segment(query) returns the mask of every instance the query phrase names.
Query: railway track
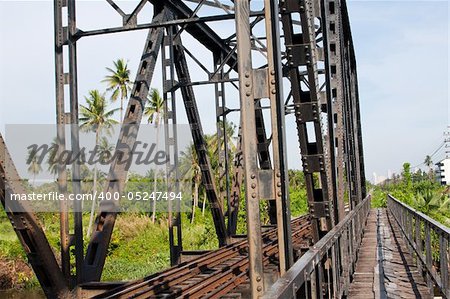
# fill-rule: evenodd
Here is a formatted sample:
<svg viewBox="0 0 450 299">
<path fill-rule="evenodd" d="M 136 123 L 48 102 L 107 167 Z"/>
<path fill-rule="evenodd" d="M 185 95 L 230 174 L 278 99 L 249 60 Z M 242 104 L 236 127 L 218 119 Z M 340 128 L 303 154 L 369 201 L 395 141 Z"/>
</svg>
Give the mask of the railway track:
<svg viewBox="0 0 450 299">
<path fill-rule="evenodd" d="M 138 281 L 131 282 L 96 296 L 92 298 L 218 298 L 230 294 L 228 298 L 234 298 L 233 294 L 237 294 L 245 292 L 249 284 L 248 277 L 248 248 L 247 241 L 241 241 L 208 253 L 188 262 L 183 263 L 162 272 L 154 274 Z M 277 275 L 278 269 L 278 260 L 277 233 L 276 229 L 271 229 L 263 234 L 263 261 L 269 275 Z M 293 249 L 297 259 L 300 255 L 300 251 L 309 245 L 309 239 L 311 235 L 309 217 L 303 216 L 292 220 L 293 242 Z"/>
</svg>

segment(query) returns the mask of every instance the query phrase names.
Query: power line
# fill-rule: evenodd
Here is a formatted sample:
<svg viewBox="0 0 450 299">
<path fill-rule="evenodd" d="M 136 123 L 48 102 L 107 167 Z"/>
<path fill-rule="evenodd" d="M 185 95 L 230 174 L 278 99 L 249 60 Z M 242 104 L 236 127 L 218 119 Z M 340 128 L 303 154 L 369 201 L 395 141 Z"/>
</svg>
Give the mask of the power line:
<svg viewBox="0 0 450 299">
<path fill-rule="evenodd" d="M 436 150 L 430 155 L 429 154 L 430 158 L 431 158 L 436 155 L 439 150 L 443 148 L 443 146 L 447 143 L 443 142 L 442 142 Z M 415 168 L 421 166 L 425 164 L 425 161 L 412 167 L 410 168 Z"/>
<path fill-rule="evenodd" d="M 437 149 L 434 150 L 431 155 L 426 155 L 429 156 L 432 158 L 437 154 L 438 154 L 441 149 L 445 146 L 446 150 L 447 148 L 449 149 L 445 151 L 445 157 L 448 158 L 450 157 L 450 126 L 448 126 L 447 131 L 444 131 L 444 134 L 443 134 L 445 138 L 443 142 L 441 142 L 437 148 Z M 411 169 L 419 168 L 421 166 L 425 164 L 425 161 L 423 161 L 423 162 L 411 167 Z M 401 173 L 402 170 L 401 169 L 399 173 Z"/>
<path fill-rule="evenodd" d="M 440 147 L 436 150 L 434 151 L 432 155 L 429 156 L 432 157 L 438 152 L 438 151 L 444 147 L 445 144 L 446 146 L 446 142 L 443 142 Z"/>
</svg>

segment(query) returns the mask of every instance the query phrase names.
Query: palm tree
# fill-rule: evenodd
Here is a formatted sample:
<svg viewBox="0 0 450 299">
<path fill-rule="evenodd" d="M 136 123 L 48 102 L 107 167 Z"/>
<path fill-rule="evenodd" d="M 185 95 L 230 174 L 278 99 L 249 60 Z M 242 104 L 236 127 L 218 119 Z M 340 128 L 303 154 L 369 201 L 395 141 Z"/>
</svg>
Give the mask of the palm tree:
<svg viewBox="0 0 450 299">
<path fill-rule="evenodd" d="M 225 130 L 223 130 L 224 124 L 223 126 L 223 121 L 219 121 L 218 126 L 219 126 L 221 130 L 226 132 L 226 138 L 224 141 L 223 135 L 220 139 L 217 133 L 211 136 L 210 143 L 209 143 L 212 148 L 213 154 L 217 154 L 219 150 L 225 150 L 225 141 L 226 141 L 228 152 L 229 150 L 229 155 L 232 156 L 231 153 L 232 153 L 236 150 L 235 139 L 236 126 L 233 122 L 229 121 L 225 122 Z"/>
<path fill-rule="evenodd" d="M 82 191 L 83 193 L 87 193 L 92 192 L 92 188 L 93 188 L 92 184 L 93 180 L 93 173 L 86 164 L 82 164 L 81 166 L 80 164 L 80 175 L 79 179 L 83 182 L 82 187 Z"/>
<path fill-rule="evenodd" d="M 55 179 L 58 172 L 58 165 L 56 157 L 59 145 L 58 144 L 57 138 L 55 137 L 52 142 L 50 147 L 51 149 L 50 154 L 47 159 L 47 163 L 48 167 L 47 170 L 54 176 L 54 180 Z"/>
<path fill-rule="evenodd" d="M 195 210 L 198 205 L 199 192 L 200 184 L 202 177 L 201 169 L 198 161 L 194 145 L 192 145 L 187 148 L 187 151 L 181 153 L 180 170 L 181 176 L 183 182 L 189 182 L 193 190 L 193 201 L 191 222 L 195 221 L 194 220 L 195 214 Z M 204 207 L 201 209 L 204 210 Z"/>
<path fill-rule="evenodd" d="M 92 131 L 96 133 L 95 142 L 95 148 L 99 145 L 100 136 L 102 131 L 111 128 L 112 125 L 118 123 L 112 117 L 118 109 L 107 110 L 107 103 L 104 94 L 102 94 L 97 90 L 91 90 L 88 97 L 85 98 L 87 104 L 86 106 L 82 105 L 80 111 L 81 115 L 80 120 L 81 124 L 80 128 L 86 131 Z M 93 220 L 93 215 L 95 208 L 95 199 L 94 199 L 91 212 L 87 235 L 89 237 Z M 97 191 L 97 164 L 94 164 L 93 187 L 93 192 Z"/>
<path fill-rule="evenodd" d="M 433 175 L 433 170 L 432 165 L 433 167 L 433 162 L 431 158 L 431 156 L 427 155 L 424 161 L 425 164 L 429 169 L 428 175 L 430 180 L 433 180 L 434 174 Z"/>
<path fill-rule="evenodd" d="M 120 122 L 124 121 L 123 120 L 123 112 L 124 100 L 128 98 L 128 94 L 131 90 L 130 71 L 126 62 L 122 59 L 117 59 L 119 60 L 113 62 L 114 64 L 114 69 L 106 68 L 109 73 L 102 82 L 106 82 L 108 86 L 106 91 L 112 91 L 111 99 L 113 103 L 120 97 L 121 102 L 120 111 Z"/>
<path fill-rule="evenodd" d="M 160 121 L 161 121 L 164 114 L 164 100 L 161 96 L 158 89 L 154 88 L 152 88 L 148 96 L 148 100 L 144 109 L 144 115 L 148 118 L 147 121 L 148 123 L 152 123 L 156 125 L 159 125 Z"/>
<path fill-rule="evenodd" d="M 148 123 L 152 123 L 155 124 L 156 130 L 156 150 L 158 150 L 159 140 L 159 132 L 160 124 L 164 114 L 164 99 L 160 95 L 158 89 L 152 88 L 149 94 L 147 103 L 144 109 L 144 114 L 147 118 Z M 152 204 L 152 223 L 156 222 L 155 221 L 156 213 L 156 201 L 154 200 Z M 157 172 L 155 168 L 154 175 L 154 192 L 156 192 L 157 182 Z"/>
<path fill-rule="evenodd" d="M 213 167 L 216 170 L 214 174 L 216 182 L 219 187 L 220 197 L 224 198 L 221 193 L 226 192 L 227 184 L 227 178 L 224 174 L 223 170 L 226 166 L 228 162 L 229 169 L 232 164 L 233 158 L 236 151 L 236 139 L 235 135 L 236 131 L 236 126 L 233 122 L 229 121 L 224 122 L 220 120 L 217 125 L 219 129 L 220 128 L 222 136 L 219 137 L 218 133 L 205 137 L 208 145 L 210 160 Z M 225 149 L 227 149 L 227 157 L 225 157 Z M 224 131 L 226 137 L 224 139 Z"/>
<path fill-rule="evenodd" d="M 103 137 L 100 142 L 98 148 L 99 159 L 101 163 L 106 163 L 112 157 L 114 149 L 114 147 L 113 145 L 109 143 L 107 138 Z"/>
<path fill-rule="evenodd" d="M 33 177 L 33 185 L 35 188 L 35 181 L 36 175 L 37 175 L 43 170 L 39 162 L 38 164 L 38 157 L 36 156 L 36 152 L 32 150 L 31 149 L 28 153 L 27 161 L 30 161 L 28 169 L 28 173 L 30 173 Z"/>
</svg>

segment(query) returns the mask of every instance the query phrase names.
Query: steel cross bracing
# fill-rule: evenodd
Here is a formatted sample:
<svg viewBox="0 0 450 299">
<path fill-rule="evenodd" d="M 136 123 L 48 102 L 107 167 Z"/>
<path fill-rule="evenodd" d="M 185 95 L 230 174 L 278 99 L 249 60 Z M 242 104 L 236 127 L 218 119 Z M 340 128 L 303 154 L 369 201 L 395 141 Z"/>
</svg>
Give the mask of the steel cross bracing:
<svg viewBox="0 0 450 299">
<path fill-rule="evenodd" d="M 23 246 L 28 259 L 46 295 L 50 298 L 64 295 L 69 290 L 69 286 L 55 257 L 43 230 L 38 221 L 36 216 L 31 212 L 27 202 L 15 201 L 9 201 L 5 204 L 7 197 L 11 194 L 27 194 L 26 189 L 21 185 L 21 180 L 12 160 L 3 138 L 0 133 L 0 200 L 16 233 L 19 240 Z"/>
<path fill-rule="evenodd" d="M 365 179 L 355 57 L 345 0 L 264 0 L 264 8 L 252 9 L 254 1 L 196 0 L 141 0 L 130 14 L 125 13 L 113 0 L 106 0 L 123 20 L 121 26 L 84 31 L 76 27 L 75 0 L 54 0 L 55 16 L 56 100 L 59 150 L 65 150 L 66 138 L 62 125 L 71 124 L 71 150 L 78 152 L 77 41 L 82 37 L 146 29 L 148 34 L 116 148 L 125 157 L 130 156 L 136 138 L 158 58 L 161 48 L 166 148 L 168 152 L 177 152 L 177 96 L 181 96 L 191 131 L 202 174 L 202 180 L 211 209 L 219 245 L 224 246 L 239 239 L 236 233 L 241 189 L 245 189 L 250 280 L 253 297 L 261 296 L 265 288 L 260 205 L 261 200 L 267 200 L 270 223 L 277 226 L 279 271 L 282 275 L 293 263 L 287 169 L 285 115 L 294 112 L 312 222 L 314 243 L 320 239 L 345 217 L 344 202 L 348 200 L 351 210 L 365 197 Z M 35 271 L 50 295 L 71 288 L 80 283 L 100 280 L 117 214 L 117 207 L 109 202 L 102 202 L 95 223 L 95 228 L 84 257 L 81 213 L 74 213 L 74 223 L 69 223 L 69 206 L 61 205 L 61 269 L 50 260 L 42 258 L 52 273 Z M 214 85 L 218 135 L 224 144 L 223 149 L 219 146 L 219 176 L 224 178 L 217 186 L 207 152 L 202 123 L 193 87 L 208 84 Z M 184 253 L 181 218 L 177 206 L 169 211 L 169 239 L 172 266 L 179 263 Z M 318 266 L 317 276 L 309 281 L 326 289 L 332 281 L 325 281 L 322 268 L 332 263 L 333 267 L 343 267 L 348 254 L 344 254 L 336 247 Z M 229 114 L 240 112 L 239 137 L 236 154 L 231 164 L 227 144 L 226 122 Z M 110 168 L 106 192 L 123 192 L 127 173 L 123 165 L 114 161 Z M 181 40 L 188 33 L 210 52 L 213 69 L 208 68 L 204 57 L 197 57 Z M 236 30 L 227 36 L 219 36 L 211 26 L 225 20 L 234 20 Z M 171 190 L 178 190 L 177 155 L 167 166 Z M 203 69 L 207 79 L 193 82 L 189 70 L 192 63 Z M 67 170 L 60 166 L 58 170 L 59 192 L 67 193 Z M 154 17 L 151 23 L 138 23 L 138 15 L 152 5 Z M 239 91 L 238 107 L 229 107 L 230 97 L 227 91 L 230 87 Z M 73 162 L 74 192 L 80 192 L 79 169 Z M 71 278 L 70 249 L 75 248 L 76 276 Z M 64 94 L 65 84 L 69 87 L 69 107 L 66 113 Z M 53 274 L 63 272 L 63 282 L 57 281 Z M 48 249 L 35 254 L 54 256 Z M 65 51 L 68 58 L 69 69 L 64 68 Z M 72 226 L 76 232 L 72 235 L 68 234 Z M 27 239 L 20 240 L 27 247 Z M 68 25 L 62 26 L 65 17 Z"/>
<path fill-rule="evenodd" d="M 91 240 L 84 263 L 83 270 L 77 271 L 79 281 L 88 281 L 100 279 L 107 247 L 110 239 L 115 218 L 115 208 L 108 205 L 100 206 L 100 214 L 96 220 L 96 227 L 102 229 L 96 229 Z M 217 193 L 211 179 L 212 174 L 202 147 L 201 139 L 202 134 L 201 129 L 197 131 L 199 122 L 195 110 L 190 108 L 188 115 L 193 115 L 189 120 L 191 125 L 196 128 L 193 132 L 194 139 L 200 160 L 204 161 L 203 176 L 208 191 L 207 194 L 213 208 L 213 212 L 219 243 L 223 246 L 228 238 L 224 224 L 223 213 L 217 200 Z M 147 71 L 143 73 L 147 75 L 147 81 L 136 79 L 132 99 L 138 90 L 140 103 L 142 107 L 142 101 L 148 93 L 148 88 L 160 44 L 161 26 L 155 25 L 174 20 L 166 17 L 159 13 L 150 27 L 150 31 L 140 68 L 141 75 L 144 64 Z M 215 53 L 220 52 L 225 53 L 226 63 L 236 68 L 236 56 L 231 48 L 208 27 L 201 23 L 196 23 L 192 26 L 185 26 L 186 31 L 198 37 L 201 43 L 205 45 Z M 132 111 L 131 115 L 127 113 L 124 123 L 128 125 L 125 133 L 123 130 L 117 148 L 131 148 L 134 141 L 133 136 L 126 138 L 130 135 L 135 135 L 138 128 L 135 124 L 140 122 L 142 109 L 136 109 L 134 101 L 130 100 L 128 109 Z M 270 168 L 270 159 L 263 118 L 261 111 L 256 111 L 258 122 L 258 135 L 259 144 L 258 149 L 260 163 L 266 168 Z M 106 191 L 123 191 L 123 184 L 126 173 L 113 163 L 110 173 L 110 183 Z M 181 2 L 167 0 L 164 4 L 168 6 L 175 16 L 188 17 L 195 15 L 188 7 Z M 57 21 L 56 26 L 58 32 L 63 32 L 62 36 L 66 36 L 67 40 L 62 39 L 59 43 L 63 45 L 67 43 L 76 46 L 77 39 L 83 36 L 82 31 L 73 29 L 74 33 L 64 28 L 58 28 L 62 23 Z M 135 22 L 137 13 L 142 9 L 142 1 L 131 15 L 124 15 L 113 2 L 109 2 L 124 18 L 124 30 L 134 27 L 129 22 Z M 66 3 L 60 2 L 55 2 L 55 6 L 59 12 Z M 181 225 L 177 224 L 177 237 L 181 239 Z M 172 250 L 173 255 L 179 255 L 182 250 L 181 244 L 179 249 Z M 70 78 L 71 73 L 76 73 L 75 67 L 64 76 Z M 158 11 L 162 9 L 155 0 L 154 4 Z M 77 260 L 83 261 L 81 254 L 77 254 Z M 235 226 L 232 220 L 230 224 L 231 232 Z M 141 88 L 143 82 L 147 82 L 147 88 Z M 173 256 L 172 262 L 178 261 L 179 257 Z M 71 101 L 76 102 L 76 95 L 71 97 Z M 176 243 L 172 231 L 171 240 Z M 80 228 L 82 224 L 78 223 L 74 226 Z M 61 68 L 59 59 L 56 67 Z M 103 33 L 113 32 L 107 29 Z M 86 272 L 86 276 L 82 276 L 81 272 Z M 184 82 L 185 85 L 190 85 L 190 82 Z M 72 84 L 73 89 L 76 90 L 76 86 Z M 130 153 L 124 152 L 125 157 Z M 127 139 L 127 143 L 120 141 Z M 178 223 L 175 218 L 174 223 Z M 223 68 L 223 61 L 221 67 Z"/>
</svg>

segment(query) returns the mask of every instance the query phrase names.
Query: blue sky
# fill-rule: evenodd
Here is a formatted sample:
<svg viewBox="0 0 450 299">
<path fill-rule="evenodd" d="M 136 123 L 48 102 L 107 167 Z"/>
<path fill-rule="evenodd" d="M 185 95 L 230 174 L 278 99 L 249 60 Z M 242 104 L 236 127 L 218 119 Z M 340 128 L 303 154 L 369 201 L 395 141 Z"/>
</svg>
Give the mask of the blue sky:
<svg viewBox="0 0 450 299">
<path fill-rule="evenodd" d="M 442 141 L 442 134 L 448 123 L 449 108 L 448 101 L 448 72 L 449 10 L 447 1 L 350 1 L 348 4 L 358 64 L 366 169 L 367 178 L 371 179 L 374 172 L 386 176 L 388 170 L 399 171 L 403 162 L 408 161 L 415 165 L 421 163 L 426 155 L 432 153 Z M 0 1 L 0 131 L 4 133 L 4 124 L 19 124 L 50 123 L 55 122 L 53 47 L 53 15 L 52 1 Z M 105 74 L 104 66 L 111 66 L 111 61 L 121 56 L 127 59 L 134 74 L 145 38 L 145 31 L 83 39 L 79 43 L 79 79 L 80 101 L 90 88 L 105 89 L 100 83 Z M 95 1 L 84 1 L 77 6 L 79 27 L 84 29 L 117 24 L 121 21 L 105 2 Z M 206 88 L 197 89 L 200 112 L 211 134 L 215 117 L 212 112 L 213 100 L 207 93 L 213 90 Z M 291 168 L 299 168 L 300 162 L 294 125 L 290 122 L 287 130 L 289 163 Z M 193 49 L 199 57 L 208 54 L 191 39 L 186 37 L 185 44 Z M 125 9 L 132 9 L 133 1 L 119 2 Z M 161 86 L 159 70 L 154 77 L 154 86 Z M 151 13 L 144 13 L 141 18 L 150 19 Z M 199 72 L 194 67 L 191 72 L 195 78 Z M 218 24 L 216 30 L 222 30 L 226 26 Z"/>
<path fill-rule="evenodd" d="M 358 62 L 360 93 L 367 175 L 371 178 L 373 172 L 386 176 L 388 170 L 398 172 L 403 162 L 409 161 L 414 165 L 422 163 L 426 155 L 431 153 L 442 143 L 443 133 L 448 123 L 449 108 L 448 93 L 448 47 L 449 35 L 448 2 L 414 1 L 403 2 L 355 1 L 348 4 Z M 434 158 L 435 162 L 444 155 L 442 150 Z"/>
</svg>

